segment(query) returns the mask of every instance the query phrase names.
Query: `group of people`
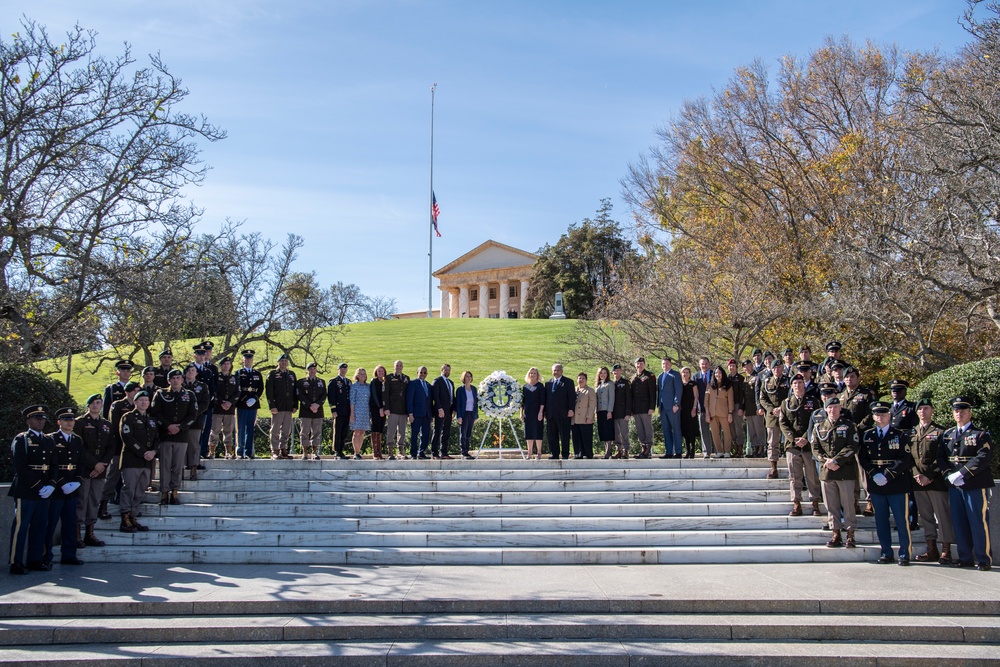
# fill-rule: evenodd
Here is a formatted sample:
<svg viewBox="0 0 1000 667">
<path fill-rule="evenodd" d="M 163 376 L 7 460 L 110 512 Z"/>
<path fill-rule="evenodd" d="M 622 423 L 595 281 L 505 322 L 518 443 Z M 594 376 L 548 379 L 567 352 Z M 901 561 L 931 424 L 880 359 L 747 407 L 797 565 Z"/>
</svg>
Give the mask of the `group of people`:
<svg viewBox="0 0 1000 667">
<path fill-rule="evenodd" d="M 878 562 L 896 562 L 891 544 L 890 513 L 897 525 L 900 565 L 910 563 L 910 497 L 920 517 L 929 548 L 914 560 L 951 563 L 951 544 L 957 545 L 957 565 L 991 567 L 987 512 L 992 451 L 989 434 L 971 425 L 971 404 L 960 396 L 953 401 L 955 427 L 947 429 L 933 422 L 933 408 L 926 398 L 915 405 L 906 399 L 907 382 L 891 382 L 892 403 L 883 403 L 861 385 L 858 370 L 840 358 L 841 344 L 827 344 L 827 359 L 814 364 L 808 346 L 802 346 L 797 361 L 789 348 L 780 359 L 757 348 L 750 359 L 713 367 L 707 356 L 699 359 L 697 373 L 686 367 L 676 371 L 669 356 L 662 358 L 660 375 L 648 371 L 644 357 L 637 357 L 631 379 L 619 364 L 598 369 L 593 388 L 586 373 L 578 373 L 575 385 L 556 363 L 544 383 L 537 368 L 528 369 L 521 391 L 521 414 L 528 457 L 541 460 L 545 442 L 551 459 L 594 457 L 594 423 L 605 460 L 630 458 L 629 420 L 633 421 L 639 445 L 636 458 L 652 458 L 654 414 L 659 413 L 665 452 L 660 458 L 694 458 L 698 440 L 704 457 L 768 456 L 771 479 L 783 454 L 788 472 L 793 517 L 801 515 L 803 485 L 808 489 L 813 515 L 820 516 L 819 501 L 824 501 L 832 534 L 828 547 L 854 547 L 860 490 L 868 492 L 867 513 L 874 514 L 882 554 Z M 298 380 L 285 353 L 265 378 L 254 366 L 254 350 L 242 351 L 242 367 L 234 372 L 230 356 L 214 364 L 211 340 L 194 346 L 194 361 L 175 369 L 171 349 L 161 352 L 159 366 L 142 369 L 142 383 L 132 381 L 133 365 L 124 359 L 115 364 L 119 380 L 88 399 L 84 416 L 67 407 L 56 411 L 57 432 L 43 434 L 48 408 L 36 405 L 24 409 L 28 428 L 12 442 L 16 518 L 11 540 L 11 573 L 51 568 L 54 527 L 62 525 L 61 564 L 78 564 L 77 548 L 104 545 L 93 531 L 98 518 L 111 519 L 108 507 L 117 495 L 123 533 L 148 530 L 138 519 L 158 461 L 160 504 L 178 504 L 184 470 L 195 480 L 203 458 L 214 458 L 221 444 L 226 459 L 254 459 L 254 431 L 262 396 L 271 414 L 271 459 L 291 458 L 291 430 L 298 410 L 303 459 L 320 459 L 326 405 L 333 419 L 333 455 L 346 460 L 349 436 L 354 459 L 361 459 L 364 437 L 370 436 L 374 459 L 450 459 L 448 444 L 454 423 L 459 427 L 460 456 L 470 459 L 472 429 L 479 416 L 479 395 L 471 371 L 464 371 L 457 387 L 447 363 L 432 382 L 424 365 L 411 380 L 398 359 L 391 374 L 379 363 L 369 379 L 366 369 L 358 368 L 350 379 L 346 362 L 328 382 L 319 377 L 317 363 L 309 363 L 304 377 Z"/>
</svg>

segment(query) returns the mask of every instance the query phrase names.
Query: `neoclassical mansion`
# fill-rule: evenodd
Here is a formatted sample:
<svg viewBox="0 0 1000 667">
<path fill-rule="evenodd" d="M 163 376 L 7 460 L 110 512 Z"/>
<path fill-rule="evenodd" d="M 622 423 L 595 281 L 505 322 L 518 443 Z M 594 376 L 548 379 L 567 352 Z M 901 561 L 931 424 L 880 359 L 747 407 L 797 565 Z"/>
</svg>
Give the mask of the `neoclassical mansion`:
<svg viewBox="0 0 1000 667">
<path fill-rule="evenodd" d="M 525 307 L 525 300 L 534 263 L 538 255 L 491 240 L 489 240 L 434 272 L 433 276 L 439 279 L 441 294 L 440 318 L 519 318 Z"/>
</svg>

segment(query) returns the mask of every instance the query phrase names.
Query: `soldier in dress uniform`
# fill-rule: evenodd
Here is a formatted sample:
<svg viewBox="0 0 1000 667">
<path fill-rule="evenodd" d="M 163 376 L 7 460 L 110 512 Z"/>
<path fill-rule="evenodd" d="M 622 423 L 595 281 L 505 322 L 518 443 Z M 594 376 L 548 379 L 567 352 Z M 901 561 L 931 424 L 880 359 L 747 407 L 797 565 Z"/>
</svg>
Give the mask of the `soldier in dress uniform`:
<svg viewBox="0 0 1000 667">
<path fill-rule="evenodd" d="M 327 398 L 327 387 L 325 381 L 318 376 L 318 366 L 316 362 L 310 362 L 307 366 L 307 376 L 299 380 L 296 385 L 296 394 L 299 406 L 300 437 L 303 451 L 302 460 L 314 459 L 320 461 L 322 444 L 323 424 L 325 417 L 325 410 L 324 405 Z"/>
<path fill-rule="evenodd" d="M 816 466 L 812 457 L 812 451 L 807 435 L 809 421 L 818 404 L 818 400 L 806 394 L 804 379 L 800 374 L 792 378 L 790 395 L 782 402 L 778 419 L 781 431 L 785 439 L 786 464 L 789 472 L 790 490 L 793 507 L 788 516 L 802 516 L 801 500 L 804 475 L 810 495 L 813 516 L 821 516 L 818 504 L 821 497 L 821 491 Z"/>
<path fill-rule="evenodd" d="M 782 353 L 781 358 L 783 362 L 784 375 L 789 378 L 793 377 L 798 371 L 798 362 L 794 358 L 794 351 L 788 346 Z"/>
<path fill-rule="evenodd" d="M 100 504 L 98 510 L 98 518 L 104 520 L 112 519 L 112 516 L 108 510 L 108 503 L 118 503 L 121 478 L 120 463 L 120 455 L 122 443 L 120 437 L 120 422 L 125 413 L 134 409 L 134 397 L 139 389 L 137 383 L 131 382 L 125 386 L 126 393 L 124 398 L 114 403 L 110 411 L 109 419 L 112 430 L 112 457 L 105 481 Z"/>
<path fill-rule="evenodd" d="M 344 362 L 338 366 L 338 375 L 328 382 L 328 399 L 334 419 L 333 438 L 334 455 L 339 459 L 346 459 L 344 452 L 345 441 L 350 431 L 349 427 L 350 411 L 350 387 L 351 381 L 347 377 L 348 364 Z"/>
<path fill-rule="evenodd" d="M 827 353 L 827 357 L 823 361 L 817 368 L 817 378 L 822 382 L 825 378 L 828 382 L 831 378 L 824 376 L 830 376 L 833 365 L 838 362 L 844 363 L 841 355 L 842 345 L 839 341 L 831 341 L 826 344 L 825 349 Z"/>
<path fill-rule="evenodd" d="M 206 384 L 199 379 L 199 372 L 197 366 L 192 363 L 185 367 L 183 387 L 193 393 L 197 402 L 196 417 L 194 422 L 187 434 L 186 466 L 189 470 L 189 479 L 195 482 L 198 478 L 197 472 L 200 466 L 200 450 L 201 434 L 205 426 L 205 417 L 212 399 L 210 390 Z"/>
<path fill-rule="evenodd" d="M 862 434 L 861 443 L 858 456 L 859 464 L 864 470 L 868 481 L 868 487 L 875 512 L 876 529 L 881 549 L 879 564 L 894 563 L 889 515 L 891 511 L 897 529 L 899 545 L 899 565 L 909 565 L 910 549 L 910 534 L 907 496 L 911 488 L 913 460 L 910 451 L 910 439 L 908 435 L 890 425 L 890 404 L 879 401 L 871 404 L 875 426 Z"/>
<path fill-rule="evenodd" d="M 213 398 L 213 413 L 210 431 L 208 451 L 208 458 L 214 458 L 220 438 L 224 443 L 225 459 L 234 459 L 236 450 L 236 405 L 240 395 L 240 391 L 236 377 L 232 372 L 232 359 L 226 355 L 219 363 L 219 374 L 217 384 L 217 390 Z"/>
<path fill-rule="evenodd" d="M 289 369 L 290 358 L 288 354 L 283 353 L 278 360 L 278 366 L 269 373 L 265 381 L 265 392 L 271 416 L 270 439 L 271 459 L 290 459 L 290 441 L 293 423 L 293 413 L 298 405 L 296 394 L 296 374 Z"/>
<path fill-rule="evenodd" d="M 88 398 L 87 403 L 88 413 L 75 421 L 74 432 L 81 438 L 82 448 L 80 463 L 80 487 L 77 508 L 77 539 L 79 547 L 92 546 L 104 546 L 104 542 L 98 539 L 94 532 L 107 471 L 115 454 L 114 447 L 116 439 L 113 434 L 111 422 L 101 417 L 102 409 L 102 399 L 97 393 Z"/>
<path fill-rule="evenodd" d="M 947 430 L 943 437 L 943 446 L 939 449 L 938 463 L 949 484 L 950 508 L 958 558 L 953 565 L 957 567 L 972 567 L 974 563 L 980 571 L 990 571 L 992 562 L 992 555 L 989 527 L 989 500 L 994 482 L 991 472 L 992 446 L 990 434 L 972 424 L 972 398 L 961 396 L 950 401 L 956 426 Z"/>
<path fill-rule="evenodd" d="M 143 499 L 150 481 L 150 464 L 157 456 L 159 444 L 159 427 L 157 421 L 149 411 L 151 399 L 146 391 L 140 391 L 135 394 L 134 409 L 124 412 L 119 425 L 119 434 L 122 441 L 121 462 L 123 484 L 120 505 L 121 521 L 119 532 L 130 533 L 149 530 L 137 521 Z M 161 485 L 166 483 L 161 477 Z"/>
<path fill-rule="evenodd" d="M 168 375 L 169 388 L 159 390 L 154 397 L 149 411 L 159 427 L 159 442 L 160 504 L 180 505 L 179 492 L 182 485 L 182 475 L 187 456 L 189 430 L 196 425 L 198 405 L 194 393 L 183 387 L 184 380 L 183 373 L 175 368 Z"/>
<path fill-rule="evenodd" d="M 763 380 L 758 397 L 758 415 L 764 417 L 767 431 L 768 457 L 770 465 L 770 470 L 767 475 L 767 479 L 776 479 L 778 475 L 777 464 L 781 451 L 781 432 L 779 420 L 782 405 L 789 393 L 789 382 L 784 373 L 784 367 L 780 361 L 776 360 L 772 362 L 771 375 Z"/>
<path fill-rule="evenodd" d="M 263 375 L 253 367 L 255 352 L 251 349 L 242 351 L 243 367 L 237 371 L 237 383 L 240 390 L 240 397 L 236 404 L 237 414 L 238 435 L 236 457 L 245 460 L 254 459 L 254 437 L 257 414 L 260 404 L 260 398 L 264 390 Z"/>
<path fill-rule="evenodd" d="M 632 414 L 641 448 L 640 452 L 635 458 L 642 459 L 650 459 L 654 436 L 651 424 L 652 415 L 657 404 L 658 394 L 656 378 L 645 366 L 645 357 L 637 357 L 634 363 L 637 372 L 631 383 L 631 392 Z M 571 409 L 575 405 L 575 401 L 571 405 Z M 564 447 L 563 452 L 569 451 Z"/>
<path fill-rule="evenodd" d="M 394 365 L 394 372 L 386 376 L 384 381 L 383 396 L 384 405 L 388 412 L 386 444 L 391 460 L 397 447 L 401 457 L 409 458 L 406 442 L 408 419 L 406 400 L 407 389 L 410 378 L 403 372 L 403 364 L 402 360 L 395 360 Z M 332 391 L 333 387 L 329 385 L 328 389 Z M 334 438 L 334 447 L 338 443 Z"/>
<path fill-rule="evenodd" d="M 825 406 L 825 402 L 830 398 L 837 396 L 836 386 L 832 383 L 828 382 L 819 383 L 819 406 L 813 413 L 810 418 L 807 430 L 807 439 L 811 444 L 813 431 L 816 425 L 820 423 L 827 418 L 827 414 Z M 842 410 L 844 417 L 850 419 L 850 413 Z"/>
<path fill-rule="evenodd" d="M 811 347 L 807 344 L 800 346 L 799 355 L 800 358 L 799 363 L 805 363 L 811 366 L 813 376 L 815 376 L 815 372 L 818 366 L 811 360 Z"/>
<path fill-rule="evenodd" d="M 77 505 L 79 489 L 81 485 L 80 466 L 83 444 L 81 437 L 74 432 L 75 413 L 73 408 L 67 407 L 55 411 L 59 430 L 49 434 L 55 445 L 56 472 L 52 483 L 55 489 L 49 501 L 49 506 L 43 562 L 52 563 L 54 555 L 53 551 L 54 537 L 57 526 L 61 527 L 60 563 L 64 565 L 82 565 L 83 561 L 77 558 L 78 541 L 77 520 Z"/>
<path fill-rule="evenodd" d="M 914 558 L 918 562 L 928 562 L 936 560 L 941 564 L 951 564 L 950 545 L 954 543 L 948 487 L 947 482 L 938 463 L 944 429 L 933 421 L 934 409 L 929 397 L 923 397 L 915 404 L 919 422 L 912 435 L 911 453 L 913 457 L 914 494 L 920 516 L 920 521 L 927 544 L 927 550 Z M 942 542 L 940 552 L 937 546 L 939 536 Z"/>
<path fill-rule="evenodd" d="M 814 459 L 820 463 L 820 477 L 824 503 L 828 512 L 832 535 L 826 546 L 830 548 L 844 546 L 851 548 L 856 547 L 855 534 L 857 524 L 855 508 L 855 486 L 858 474 L 856 457 L 859 444 L 859 437 L 854 424 L 842 409 L 837 396 L 829 396 L 824 403 L 824 417 L 812 431 L 811 442 Z M 842 535 L 842 531 L 846 531 L 846 545 Z"/>
<path fill-rule="evenodd" d="M 151 395 L 155 395 L 155 393 L 159 388 L 155 382 L 156 374 L 155 370 L 152 366 L 148 366 L 143 369 L 142 376 L 142 380 L 139 387 L 140 390 L 147 391 Z"/>
<path fill-rule="evenodd" d="M 872 392 L 860 384 L 860 377 L 858 369 L 853 366 L 847 366 L 844 370 L 844 377 L 845 389 L 838 395 L 843 409 L 850 413 L 860 435 L 871 428 L 874 424 L 869 405 L 877 399 Z M 859 467 L 859 483 L 858 487 L 859 499 L 867 499 L 867 478 Z M 871 501 L 867 500 L 866 506 L 863 512 L 863 516 L 873 516 L 874 512 Z"/>
<path fill-rule="evenodd" d="M 764 417 L 758 413 L 758 378 L 755 371 L 755 366 L 752 360 L 748 359 L 743 361 L 743 366 L 746 373 L 746 380 L 744 384 L 744 411 L 746 419 L 748 445 L 750 449 L 749 456 L 754 458 L 765 456 L 766 440 L 766 427 Z"/>
<path fill-rule="evenodd" d="M 890 382 L 890 392 L 893 399 L 890 410 L 890 424 L 909 436 L 918 423 L 918 419 L 914 403 L 906 399 L 908 384 L 905 380 L 895 379 Z M 918 520 L 918 510 L 912 490 L 908 496 L 910 524 L 911 532 L 919 527 Z"/>
<path fill-rule="evenodd" d="M 11 574 L 26 574 L 31 570 L 50 570 L 52 566 L 43 564 L 44 546 L 48 515 L 48 500 L 55 489 L 52 481 L 55 474 L 55 445 L 51 438 L 43 433 L 46 420 L 47 407 L 43 405 L 32 405 L 23 409 L 22 414 L 27 423 L 27 430 L 15 436 L 11 445 L 11 458 L 14 474 L 8 493 L 14 500 L 14 519 L 12 524 L 9 562 Z"/>
<path fill-rule="evenodd" d="M 129 381 L 132 373 L 132 364 L 125 360 L 118 360 L 115 365 L 118 381 L 110 384 L 105 387 L 103 397 L 104 412 L 102 416 L 107 419 L 110 413 L 110 407 L 114 402 L 123 398 L 125 394 L 124 387 Z"/>
<path fill-rule="evenodd" d="M 171 348 L 167 347 L 159 355 L 159 365 L 154 370 L 154 384 L 159 388 L 166 388 L 169 384 L 167 376 L 173 368 L 173 357 Z M 151 397 L 155 396 L 155 392 Z"/>
<path fill-rule="evenodd" d="M 196 351 L 195 362 L 199 369 L 198 380 L 206 384 L 209 390 L 210 400 L 208 408 L 204 414 L 204 424 L 199 445 L 199 453 L 202 458 L 211 458 L 215 456 L 209 456 L 209 445 L 215 405 L 214 397 L 218 389 L 219 370 L 213 361 L 214 345 L 212 341 L 204 340 L 198 346 L 205 352 L 199 366 L 199 358 Z M 206 468 L 202 465 L 198 465 L 199 471 Z"/>
<path fill-rule="evenodd" d="M 612 371 L 615 393 L 615 400 L 612 414 L 615 430 L 615 439 L 616 453 L 611 457 L 615 459 L 628 459 L 630 447 L 628 421 L 632 414 L 632 401 L 630 381 L 623 374 L 622 366 L 614 363 Z"/>
</svg>

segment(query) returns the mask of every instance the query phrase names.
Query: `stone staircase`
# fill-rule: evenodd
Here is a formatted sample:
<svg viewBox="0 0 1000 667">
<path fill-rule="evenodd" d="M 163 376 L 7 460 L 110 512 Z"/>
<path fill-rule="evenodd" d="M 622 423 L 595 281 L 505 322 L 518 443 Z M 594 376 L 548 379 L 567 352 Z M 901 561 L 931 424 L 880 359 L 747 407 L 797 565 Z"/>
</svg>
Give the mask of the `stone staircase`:
<svg viewBox="0 0 1000 667">
<path fill-rule="evenodd" d="M 142 521 L 151 530 L 134 534 L 118 533 L 116 520 L 98 523 L 98 533 L 108 546 L 82 550 L 81 557 L 90 562 L 169 563 L 264 563 L 356 565 L 462 564 L 583 564 L 810 562 L 875 560 L 873 521 L 862 519 L 857 549 L 825 549 L 824 517 L 789 517 L 788 479 L 766 480 L 767 462 L 755 459 L 698 460 L 609 460 L 529 461 L 502 459 L 435 461 L 270 461 L 210 461 L 197 482 L 185 481 L 181 506 L 157 506 L 155 493 L 148 496 Z"/>
</svg>

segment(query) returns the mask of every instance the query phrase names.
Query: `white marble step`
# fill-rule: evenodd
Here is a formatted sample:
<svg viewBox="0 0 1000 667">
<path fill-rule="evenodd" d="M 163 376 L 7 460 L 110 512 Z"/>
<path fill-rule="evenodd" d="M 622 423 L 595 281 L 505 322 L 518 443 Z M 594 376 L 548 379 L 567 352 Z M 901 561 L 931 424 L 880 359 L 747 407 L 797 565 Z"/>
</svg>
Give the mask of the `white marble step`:
<svg viewBox="0 0 1000 667">
<path fill-rule="evenodd" d="M 335 491 L 293 492 L 198 490 L 188 491 L 181 496 L 182 501 L 206 503 L 250 503 L 254 504 L 287 503 L 308 505 L 318 503 L 353 504 L 568 504 L 612 503 L 739 502 L 763 502 L 788 500 L 788 488 L 769 490 L 608 491 L 490 492 L 339 492 Z M 150 494 L 147 501 L 154 499 Z"/>
<path fill-rule="evenodd" d="M 228 546 L 236 548 L 280 547 L 471 547 L 496 548 L 524 547 L 561 548 L 596 547 L 733 546 L 756 545 L 822 545 L 828 537 L 816 530 L 741 530 L 734 527 L 715 530 L 647 531 L 585 531 L 559 530 L 559 526 L 552 526 L 550 530 L 520 531 L 469 532 L 459 527 L 452 531 L 417 532 L 315 531 L 302 532 L 280 531 L 207 531 L 177 530 L 153 531 L 131 534 L 111 532 L 102 537 L 109 546 Z M 876 541 L 872 529 L 857 532 L 857 540 L 864 542 Z M 100 549 L 94 547 L 95 556 Z"/>
<path fill-rule="evenodd" d="M 149 494 L 142 510 L 146 518 L 159 516 L 172 517 L 194 516 L 211 517 L 298 517 L 318 520 L 335 517 L 361 518 L 366 517 L 600 517 L 632 516 L 637 517 L 787 516 L 791 506 L 786 497 L 770 502 L 720 502 L 622 503 L 606 502 L 582 504 L 523 504 L 513 503 L 497 504 L 440 504 L 432 502 L 427 504 L 396 504 L 388 503 L 368 504 L 332 503 L 316 497 L 307 503 L 290 504 L 287 498 L 282 502 L 258 504 L 251 501 L 215 503 L 199 502 L 194 495 L 181 491 L 180 496 L 183 504 L 174 506 L 157 506 L 155 494 Z M 113 519 L 98 525 L 106 526 L 117 525 L 117 506 L 109 505 Z"/>
<path fill-rule="evenodd" d="M 381 493 L 387 492 L 452 493 L 574 492 L 643 491 L 682 491 L 759 490 L 788 489 L 788 482 L 780 480 L 754 479 L 645 479 L 610 480 L 571 479 L 561 480 L 369 480 L 320 480 L 312 481 L 295 479 L 275 480 L 219 480 L 207 477 L 184 483 L 184 489 L 195 493 L 216 491 L 257 493 L 268 492 L 292 493 L 297 492 L 321 493 L 326 492 Z"/>
<path fill-rule="evenodd" d="M 825 517 L 751 516 L 648 517 L 617 515 L 613 516 L 465 517 L 400 517 L 391 515 L 376 517 L 325 517 L 321 522 L 312 517 L 251 516 L 197 516 L 175 514 L 142 517 L 141 522 L 153 531 L 221 531 L 341 532 L 348 531 L 379 532 L 444 532 L 457 530 L 479 532 L 514 531 L 522 532 L 559 530 L 584 531 L 662 531 L 722 529 L 737 526 L 742 530 L 819 530 L 825 526 Z M 869 528 L 875 525 L 873 519 L 865 519 L 862 525 Z"/>
<path fill-rule="evenodd" d="M 251 469 L 301 470 L 316 469 L 367 470 L 464 470 L 499 471 L 543 469 L 552 470 L 566 469 L 584 471 L 634 469 L 657 469 L 661 470 L 695 468 L 726 469 L 769 469 L 768 460 L 755 458 L 729 459 L 637 459 L 619 460 L 587 459 L 551 460 L 545 457 L 540 461 L 516 458 L 467 460 L 462 459 L 442 460 L 414 460 L 378 461 L 368 458 L 358 461 L 352 459 L 338 460 L 325 455 L 320 461 L 295 459 L 285 460 L 256 459 L 246 460 L 203 459 L 202 463 L 209 468 L 240 470 Z M 783 463 L 779 462 L 779 468 L 783 467 Z"/>
<path fill-rule="evenodd" d="M 200 474 L 204 479 L 219 480 L 286 480 L 315 481 L 327 480 L 374 481 L 397 480 L 415 481 L 498 480 L 631 480 L 666 479 L 765 479 L 768 468 L 707 467 L 699 468 L 642 468 L 586 469 L 531 467 L 520 469 L 483 470 L 470 468 L 440 469 L 395 468 L 389 469 L 367 468 L 338 468 L 305 466 L 300 471 L 262 465 L 240 469 L 219 468 L 211 466 Z M 778 470 L 786 475 L 788 471 Z"/>
<path fill-rule="evenodd" d="M 164 563 L 179 564 L 222 563 L 261 564 L 270 563 L 344 565 L 515 564 L 519 565 L 548 564 L 747 563 L 803 562 L 850 562 L 873 561 L 878 557 L 879 548 L 865 544 L 854 549 L 830 549 L 818 544 L 812 545 L 627 547 L 532 548 L 428 547 L 351 548 L 347 547 L 310 548 L 282 547 L 248 547 L 239 549 L 209 546 L 146 546 L 86 548 L 80 556 L 87 561 L 87 552 L 93 550 L 90 558 L 92 562 Z M 100 554 L 107 554 L 107 561 L 102 561 Z"/>
</svg>

